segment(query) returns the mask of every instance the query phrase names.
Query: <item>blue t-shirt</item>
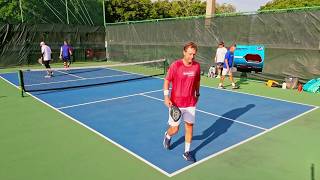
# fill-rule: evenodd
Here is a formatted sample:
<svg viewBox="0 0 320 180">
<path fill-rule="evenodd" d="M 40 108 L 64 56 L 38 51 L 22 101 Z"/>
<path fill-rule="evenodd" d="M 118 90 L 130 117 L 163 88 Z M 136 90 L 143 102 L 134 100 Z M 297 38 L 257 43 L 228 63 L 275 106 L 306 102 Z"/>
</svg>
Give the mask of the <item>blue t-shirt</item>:
<svg viewBox="0 0 320 180">
<path fill-rule="evenodd" d="M 65 59 L 69 59 L 70 57 L 70 53 L 71 49 L 69 45 L 64 45 L 60 48 L 62 48 L 62 57 Z"/>
<path fill-rule="evenodd" d="M 230 69 L 232 67 L 234 59 L 234 53 L 229 50 L 228 50 L 225 56 L 225 59 L 227 59 L 229 67 Z M 224 63 L 223 68 L 227 68 L 226 63 Z"/>
</svg>

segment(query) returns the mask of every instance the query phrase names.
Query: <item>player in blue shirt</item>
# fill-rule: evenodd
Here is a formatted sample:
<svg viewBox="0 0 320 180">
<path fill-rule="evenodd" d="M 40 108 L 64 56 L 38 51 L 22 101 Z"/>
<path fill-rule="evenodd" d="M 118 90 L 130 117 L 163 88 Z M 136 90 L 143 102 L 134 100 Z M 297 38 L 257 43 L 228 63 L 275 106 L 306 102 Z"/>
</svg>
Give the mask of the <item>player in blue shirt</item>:
<svg viewBox="0 0 320 180">
<path fill-rule="evenodd" d="M 224 64 L 223 67 L 222 74 L 218 88 L 225 89 L 225 87 L 223 85 L 224 80 L 226 75 L 229 75 L 229 78 L 232 83 L 232 87 L 233 89 L 237 89 L 240 87 L 236 85 L 234 81 L 232 72 L 234 57 L 234 52 L 236 48 L 236 46 L 235 44 L 231 46 L 230 47 L 225 56 Z"/>
<path fill-rule="evenodd" d="M 61 45 L 60 52 L 60 59 L 64 60 L 63 61 L 64 66 L 65 68 L 69 68 L 70 64 L 71 64 L 70 60 L 71 60 L 72 51 L 72 47 L 66 42 L 68 41 L 64 41 L 64 45 L 62 47 Z"/>
</svg>

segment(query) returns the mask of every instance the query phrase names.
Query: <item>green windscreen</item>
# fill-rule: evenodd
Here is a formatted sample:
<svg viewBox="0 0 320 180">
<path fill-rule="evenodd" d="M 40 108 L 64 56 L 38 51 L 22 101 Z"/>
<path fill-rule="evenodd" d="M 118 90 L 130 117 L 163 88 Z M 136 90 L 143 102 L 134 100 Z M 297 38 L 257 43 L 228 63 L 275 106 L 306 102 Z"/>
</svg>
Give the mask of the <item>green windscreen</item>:
<svg viewBox="0 0 320 180">
<path fill-rule="evenodd" d="M 221 15 L 212 18 L 198 17 L 162 20 L 113 24 L 109 24 L 106 29 L 107 33 L 108 51 L 111 59 L 131 60 L 134 59 L 155 59 L 164 57 L 171 61 L 182 56 L 182 48 L 185 43 L 189 41 L 193 41 L 199 45 L 199 49 L 197 57 L 201 64 L 202 69 L 205 73 L 213 63 L 213 60 L 218 42 L 224 41 L 227 46 L 235 43 L 245 45 L 263 45 L 265 48 L 265 59 L 263 72 L 258 74 L 252 73 L 247 75 L 254 78 L 263 79 L 282 79 L 288 76 L 298 77 L 303 81 L 320 74 L 320 15 L 320 11 L 317 7 L 313 9 L 307 9 L 290 11 L 262 12 L 247 14 Z"/>
</svg>

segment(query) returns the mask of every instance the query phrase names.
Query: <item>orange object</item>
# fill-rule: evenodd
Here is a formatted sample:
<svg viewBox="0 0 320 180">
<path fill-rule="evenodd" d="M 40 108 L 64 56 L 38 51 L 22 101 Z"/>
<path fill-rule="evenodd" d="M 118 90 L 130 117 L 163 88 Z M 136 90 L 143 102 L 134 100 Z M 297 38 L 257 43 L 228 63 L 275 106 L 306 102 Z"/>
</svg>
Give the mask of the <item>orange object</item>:
<svg viewBox="0 0 320 180">
<path fill-rule="evenodd" d="M 299 84 L 298 87 L 298 92 L 302 92 L 303 88 L 302 89 L 302 84 Z"/>
</svg>

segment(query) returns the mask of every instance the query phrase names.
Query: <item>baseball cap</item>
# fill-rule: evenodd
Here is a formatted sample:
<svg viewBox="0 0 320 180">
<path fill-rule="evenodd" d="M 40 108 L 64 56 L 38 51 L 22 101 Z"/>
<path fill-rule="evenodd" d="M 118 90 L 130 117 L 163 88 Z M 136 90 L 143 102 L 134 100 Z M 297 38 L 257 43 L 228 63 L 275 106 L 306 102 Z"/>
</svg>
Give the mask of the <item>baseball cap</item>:
<svg viewBox="0 0 320 180">
<path fill-rule="evenodd" d="M 41 43 L 40 41 L 40 46 L 44 45 L 46 44 L 42 41 Z"/>
</svg>

